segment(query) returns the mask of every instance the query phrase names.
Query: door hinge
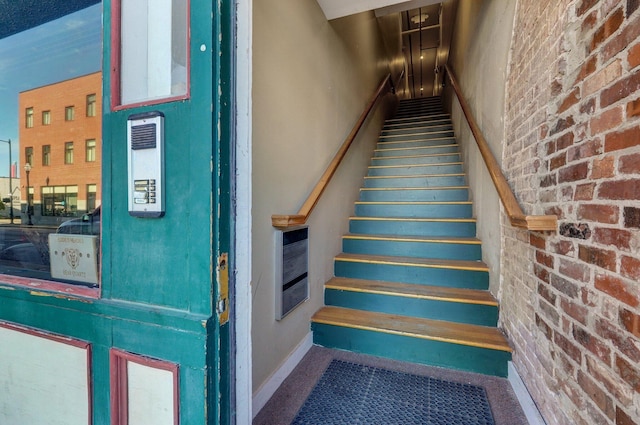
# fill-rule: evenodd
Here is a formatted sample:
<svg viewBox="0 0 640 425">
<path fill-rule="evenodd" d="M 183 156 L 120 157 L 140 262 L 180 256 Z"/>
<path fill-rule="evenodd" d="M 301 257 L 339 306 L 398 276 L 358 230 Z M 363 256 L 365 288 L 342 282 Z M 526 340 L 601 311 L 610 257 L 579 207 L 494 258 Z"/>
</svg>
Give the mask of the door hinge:
<svg viewBox="0 0 640 425">
<path fill-rule="evenodd" d="M 223 325 L 227 323 L 229 319 L 229 274 L 228 253 L 222 253 L 218 258 L 216 273 L 217 275 L 218 295 L 216 304 L 216 308 L 220 325 Z"/>
</svg>

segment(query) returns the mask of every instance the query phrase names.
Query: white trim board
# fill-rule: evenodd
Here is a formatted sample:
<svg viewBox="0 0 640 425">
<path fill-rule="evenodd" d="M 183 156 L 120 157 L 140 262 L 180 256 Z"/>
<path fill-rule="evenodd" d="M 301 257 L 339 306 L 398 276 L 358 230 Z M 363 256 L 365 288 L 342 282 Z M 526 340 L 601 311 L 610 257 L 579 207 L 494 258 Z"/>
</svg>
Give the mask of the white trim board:
<svg viewBox="0 0 640 425">
<path fill-rule="evenodd" d="M 530 425 L 547 425 L 530 395 L 525 385 L 512 362 L 508 362 L 508 379 Z"/>
<path fill-rule="evenodd" d="M 305 337 L 291 353 L 280 366 L 263 384 L 253 395 L 253 414 L 254 418 L 265 405 L 268 401 L 275 393 L 278 388 L 300 362 L 313 345 L 313 335 L 310 331 Z"/>
</svg>

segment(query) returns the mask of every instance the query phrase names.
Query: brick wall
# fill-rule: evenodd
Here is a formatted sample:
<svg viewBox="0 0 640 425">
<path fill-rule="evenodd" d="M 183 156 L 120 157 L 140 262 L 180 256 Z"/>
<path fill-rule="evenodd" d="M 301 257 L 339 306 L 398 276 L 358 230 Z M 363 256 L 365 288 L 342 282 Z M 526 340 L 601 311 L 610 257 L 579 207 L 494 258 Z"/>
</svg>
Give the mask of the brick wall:
<svg viewBox="0 0 640 425">
<path fill-rule="evenodd" d="M 24 167 L 26 163 L 25 148 L 29 147 L 33 148 L 33 160 L 30 173 L 30 186 L 34 188 L 34 201 L 38 215 L 42 187 L 78 185 L 78 209 L 85 209 L 88 184 L 96 185 L 97 204 L 101 203 L 101 188 L 102 140 L 101 136 L 102 124 L 102 73 L 98 72 L 19 93 L 19 127 L 20 155 L 19 172 L 22 177 L 21 182 L 22 199 L 26 201 L 26 180 L 24 176 Z M 86 161 L 86 142 L 90 139 L 96 140 L 95 161 Z M 65 142 L 73 142 L 74 151 L 72 164 L 65 164 Z M 87 96 L 91 94 L 95 94 L 95 115 L 87 117 Z M 43 164 L 43 145 L 50 145 L 50 165 Z M 33 126 L 28 128 L 26 124 L 26 108 L 33 108 Z M 65 109 L 68 105 L 74 107 L 74 120 L 65 121 Z M 42 115 L 43 111 L 50 111 L 50 124 L 44 125 Z"/>
<path fill-rule="evenodd" d="M 503 222 L 501 308 L 503 325 L 515 347 L 514 362 L 548 424 L 640 424 L 640 0 L 520 0 L 517 7 L 507 85 L 503 167 L 527 214 L 558 214 L 560 227 L 557 233 L 528 233 L 516 230 Z"/>
</svg>

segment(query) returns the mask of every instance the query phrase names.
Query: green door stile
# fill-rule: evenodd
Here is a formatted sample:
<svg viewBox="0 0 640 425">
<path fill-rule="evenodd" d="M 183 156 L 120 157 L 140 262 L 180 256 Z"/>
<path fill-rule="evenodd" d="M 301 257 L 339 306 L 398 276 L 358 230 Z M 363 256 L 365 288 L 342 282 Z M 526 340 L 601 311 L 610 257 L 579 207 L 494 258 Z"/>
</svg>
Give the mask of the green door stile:
<svg viewBox="0 0 640 425">
<path fill-rule="evenodd" d="M 476 225 L 462 161 L 450 118 L 443 110 L 440 99 L 434 97 L 400 101 L 396 116 L 385 123 L 354 209 L 355 213 L 349 220 L 349 233 L 343 236 L 342 252 L 334 260 L 334 278 L 325 283 L 325 306 L 313 316 L 311 325 L 315 344 L 406 361 L 506 377 L 511 351 L 508 342 L 498 328 L 498 303 L 489 291 L 489 268 L 482 261 L 482 244 L 476 237 Z"/>
</svg>

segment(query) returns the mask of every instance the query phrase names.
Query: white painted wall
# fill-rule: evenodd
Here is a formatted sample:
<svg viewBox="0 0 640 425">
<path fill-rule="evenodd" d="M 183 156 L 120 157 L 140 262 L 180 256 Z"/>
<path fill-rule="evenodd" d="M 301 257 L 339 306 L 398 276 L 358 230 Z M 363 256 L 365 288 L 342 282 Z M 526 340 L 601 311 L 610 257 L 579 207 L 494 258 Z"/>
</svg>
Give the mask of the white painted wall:
<svg viewBox="0 0 640 425">
<path fill-rule="evenodd" d="M 271 225 L 271 214 L 295 214 L 352 128 L 381 80 L 389 71 L 388 64 L 392 62 L 385 50 L 373 11 L 328 22 L 316 1 L 284 0 L 265 0 L 254 3 L 253 49 L 252 136 L 252 369 L 254 394 L 263 394 L 263 388 L 307 336 L 310 328 L 310 318 L 323 304 L 323 285 L 333 274 L 333 258 L 341 249 L 341 237 L 347 230 L 348 218 L 353 212 L 353 207 L 383 119 L 381 108 L 366 131 L 357 139 L 308 222 L 310 231 L 310 259 L 309 270 L 310 298 L 281 321 L 275 321 L 274 229 Z"/>
<path fill-rule="evenodd" d="M 504 116 L 505 82 L 515 9 L 516 0 L 502 0 L 500 1 L 463 1 L 459 3 L 449 62 L 457 76 L 468 103 L 496 159 L 501 163 L 504 132 Z M 502 207 L 495 188 L 457 101 L 452 101 L 452 117 L 454 121 L 456 135 L 462 147 L 474 206 L 474 213 L 478 220 L 478 236 L 483 242 L 483 260 L 489 265 L 491 272 L 490 290 L 495 296 L 499 295 L 501 239 L 500 219 Z M 456 96 L 448 88 L 446 92 L 448 99 Z"/>
</svg>

